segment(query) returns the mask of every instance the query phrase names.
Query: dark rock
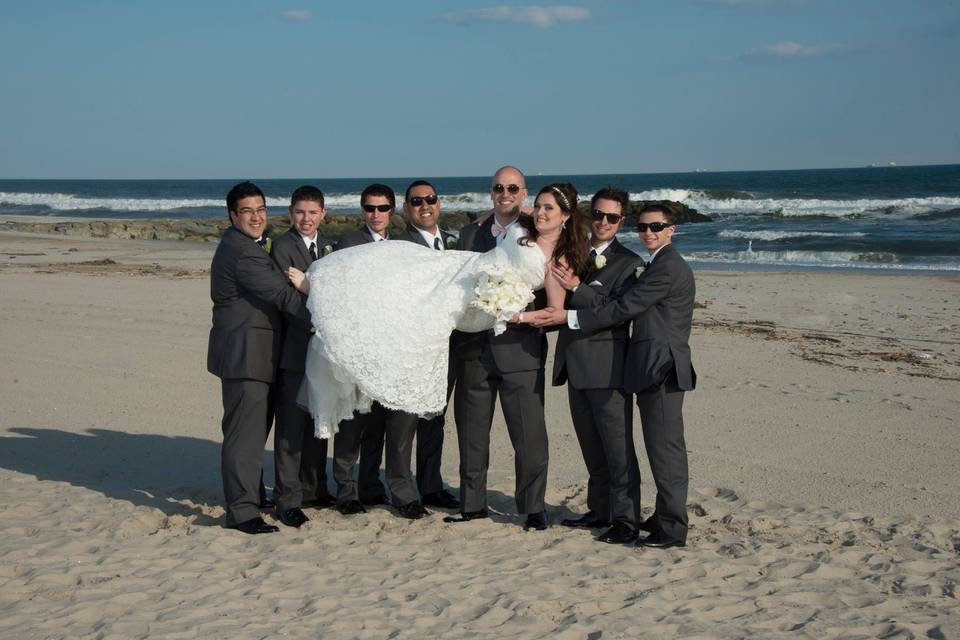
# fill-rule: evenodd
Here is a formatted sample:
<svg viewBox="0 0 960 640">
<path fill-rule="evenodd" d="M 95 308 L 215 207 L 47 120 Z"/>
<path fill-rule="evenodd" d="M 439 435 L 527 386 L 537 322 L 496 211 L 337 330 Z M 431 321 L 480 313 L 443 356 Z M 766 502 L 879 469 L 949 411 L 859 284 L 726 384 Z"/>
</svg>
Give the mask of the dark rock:
<svg viewBox="0 0 960 640">
<path fill-rule="evenodd" d="M 655 204 L 666 206 L 676 214 L 677 224 L 710 222 L 714 221 L 709 215 L 703 214 L 692 208 L 680 202 L 664 200 L 639 200 L 630 202 L 630 208 L 627 213 L 627 218 L 624 223 L 627 228 L 636 225 L 638 212 L 647 206 Z M 585 216 L 589 216 L 590 212 L 589 200 L 578 203 L 578 211 Z"/>
</svg>

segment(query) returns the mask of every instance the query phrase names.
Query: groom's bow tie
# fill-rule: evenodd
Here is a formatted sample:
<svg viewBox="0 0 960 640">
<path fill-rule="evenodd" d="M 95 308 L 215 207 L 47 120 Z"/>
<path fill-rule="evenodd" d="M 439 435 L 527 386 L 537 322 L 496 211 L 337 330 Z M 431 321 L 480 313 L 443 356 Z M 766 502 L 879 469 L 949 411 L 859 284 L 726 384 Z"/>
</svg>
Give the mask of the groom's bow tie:
<svg viewBox="0 0 960 640">
<path fill-rule="evenodd" d="M 491 232 L 494 238 L 496 238 L 506 233 L 506 227 L 495 221 L 491 228 Z"/>
</svg>

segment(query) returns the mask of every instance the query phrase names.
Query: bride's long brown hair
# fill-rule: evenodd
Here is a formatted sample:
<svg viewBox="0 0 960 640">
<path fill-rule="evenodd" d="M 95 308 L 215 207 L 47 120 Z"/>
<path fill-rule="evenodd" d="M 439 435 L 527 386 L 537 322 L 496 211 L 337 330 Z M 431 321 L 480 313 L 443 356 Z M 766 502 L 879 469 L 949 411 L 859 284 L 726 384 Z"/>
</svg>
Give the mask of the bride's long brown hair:
<svg viewBox="0 0 960 640">
<path fill-rule="evenodd" d="M 560 209 L 570 215 L 561 228 L 560 235 L 551 257 L 552 261 L 556 262 L 562 257 L 574 273 L 581 273 L 587 265 L 588 247 L 587 222 L 579 213 L 577 208 L 578 196 L 576 188 L 569 182 L 548 184 L 537 193 L 537 198 L 546 193 L 552 195 Z M 536 228 L 533 216 L 520 215 L 519 222 L 528 233 L 518 241 L 525 244 L 536 241 L 540 234 Z"/>
</svg>

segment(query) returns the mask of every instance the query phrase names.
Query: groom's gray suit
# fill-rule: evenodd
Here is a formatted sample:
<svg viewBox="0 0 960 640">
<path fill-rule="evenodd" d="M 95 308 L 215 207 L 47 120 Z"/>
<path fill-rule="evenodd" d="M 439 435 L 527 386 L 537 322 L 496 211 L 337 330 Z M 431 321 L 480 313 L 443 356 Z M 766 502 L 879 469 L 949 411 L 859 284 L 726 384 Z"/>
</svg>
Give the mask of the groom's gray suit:
<svg viewBox="0 0 960 640">
<path fill-rule="evenodd" d="M 281 354 L 281 311 L 305 327 L 309 327 L 309 317 L 301 297 L 257 242 L 230 226 L 223 234 L 212 261 L 210 278 L 213 315 L 208 347 L 207 370 L 221 378 L 224 413 L 222 427 L 224 437 L 221 455 L 221 464 L 226 504 L 226 525 L 233 526 L 259 517 L 259 492 L 263 451 L 272 418 L 271 391 Z"/>
<path fill-rule="evenodd" d="M 624 387 L 626 391 L 636 393 L 646 450 L 657 490 L 655 524 L 671 538 L 685 542 L 688 522 L 686 507 L 688 484 L 688 471 L 682 412 L 684 392 L 695 388 L 696 374 L 692 365 L 689 344 L 695 288 L 693 272 L 673 246 L 669 244 L 661 248 L 642 275 L 620 292 L 591 300 L 589 307 L 576 311 L 581 332 L 588 334 L 632 320 L 632 333 L 625 362 Z M 580 305 L 575 292 L 571 300 L 572 308 Z"/>
<path fill-rule="evenodd" d="M 297 404 L 297 395 L 304 376 L 306 355 L 310 332 L 296 323 L 284 319 L 282 348 L 275 390 L 276 404 L 275 458 L 276 484 L 274 493 L 278 512 L 301 507 L 303 502 L 329 500 L 326 480 L 327 440 L 314 437 L 312 418 Z M 273 242 L 270 255 L 282 272 L 292 266 L 305 272 L 314 261 L 299 231 L 292 227 Z M 317 256 L 322 256 L 327 240 L 318 233 L 314 242 Z"/>
<path fill-rule="evenodd" d="M 453 350 L 457 376 L 454 404 L 460 454 L 461 512 L 475 512 L 486 508 L 490 431 L 498 394 L 515 455 L 517 509 L 521 513 L 537 513 L 544 510 L 548 460 L 548 445 L 544 414 L 544 369 L 547 352 L 547 339 L 540 329 L 524 324 L 509 324 L 503 335 L 495 336 L 492 330 L 478 333 L 455 332 Z M 461 229 L 458 249 L 483 252 L 496 248 L 497 242 L 491 231 L 495 216 L 490 216 L 482 225 L 468 224 Z M 545 293 L 541 290 L 532 306 L 539 309 L 545 306 Z"/>
<path fill-rule="evenodd" d="M 552 383 L 557 387 L 566 383 L 572 420 L 589 475 L 587 505 L 600 521 L 625 523 L 636 531 L 640 521 L 640 477 L 633 436 L 632 394 L 623 391 L 623 372 L 629 337 L 629 322 L 624 322 L 589 335 L 562 326 L 557 340 Z M 589 307 L 635 279 L 635 271 L 644 261 L 613 238 L 600 255 L 606 263 L 600 268 L 595 267 L 597 258 L 592 256 L 589 269 L 574 293 L 569 294 L 567 307 Z"/>
</svg>

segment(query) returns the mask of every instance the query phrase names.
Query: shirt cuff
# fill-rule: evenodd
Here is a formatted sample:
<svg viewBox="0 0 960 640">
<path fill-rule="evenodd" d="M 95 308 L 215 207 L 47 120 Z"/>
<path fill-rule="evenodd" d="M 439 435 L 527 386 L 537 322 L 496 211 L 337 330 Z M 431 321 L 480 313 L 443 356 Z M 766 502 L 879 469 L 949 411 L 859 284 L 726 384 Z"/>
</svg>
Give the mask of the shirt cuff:
<svg viewBox="0 0 960 640">
<path fill-rule="evenodd" d="M 575 330 L 579 330 L 580 328 L 577 312 L 576 310 L 568 310 L 567 315 L 567 324 L 570 329 Z"/>
</svg>

